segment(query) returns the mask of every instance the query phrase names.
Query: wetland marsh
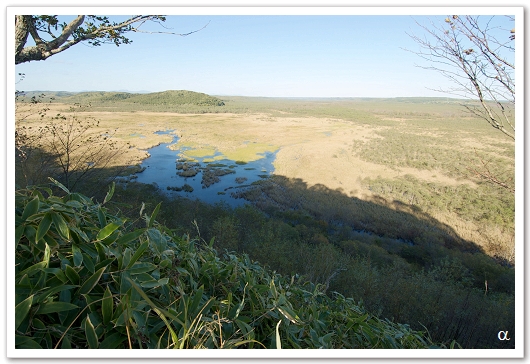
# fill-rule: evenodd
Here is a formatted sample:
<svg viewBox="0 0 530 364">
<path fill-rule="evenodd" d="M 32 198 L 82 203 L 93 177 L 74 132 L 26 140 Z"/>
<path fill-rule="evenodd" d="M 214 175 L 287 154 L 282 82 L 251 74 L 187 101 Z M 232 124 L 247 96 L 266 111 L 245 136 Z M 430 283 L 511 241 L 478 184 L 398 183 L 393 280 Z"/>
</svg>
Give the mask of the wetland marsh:
<svg viewBox="0 0 530 364">
<path fill-rule="evenodd" d="M 351 198 L 367 201 L 380 201 L 388 206 L 408 206 L 409 210 L 428 214 L 442 223 L 452 227 L 462 239 L 476 243 L 492 255 L 500 255 L 513 262 L 514 240 L 514 196 L 476 177 L 470 170 L 485 160 L 493 172 L 506 178 L 515 177 L 515 147 L 482 120 L 472 117 L 463 109 L 458 100 L 446 99 L 323 99 L 319 100 L 223 97 L 224 106 L 217 108 L 215 112 L 191 113 L 179 106 L 164 112 L 145 111 L 138 105 L 111 105 L 94 102 L 90 110 L 76 112 L 77 116 L 98 118 L 101 133 L 111 133 L 114 140 L 128 144 L 128 150 L 112 162 L 117 165 L 141 166 L 144 172 L 137 174 L 137 180 L 146 183 L 156 182 L 166 192 L 203 197 L 207 201 L 235 201 L 231 196 L 232 189 L 240 189 L 262 179 L 263 175 L 301 180 L 309 188 L 323 186 Z M 201 164 L 196 174 L 178 168 L 179 160 Z M 52 112 L 68 113 L 68 104 L 51 103 Z M 186 185 L 193 187 L 193 193 L 174 191 Z M 216 183 L 202 182 L 205 177 L 220 180 Z M 311 204 L 300 195 L 300 201 Z M 28 122 L 39 124 L 37 120 Z"/>
<path fill-rule="evenodd" d="M 154 105 L 93 102 L 91 107 L 72 110 L 64 98 L 49 104 L 49 115 L 61 114 L 68 120 L 99 120 L 90 130 L 91 135 L 110 139 L 120 148 L 106 166 L 107 177 L 118 176 L 113 208 L 127 215 L 133 226 L 144 227 L 137 210 L 152 209 L 162 202 L 157 221 L 180 234 L 198 234 L 220 251 L 241 252 L 283 274 L 300 274 L 330 290 L 363 300 L 372 312 L 422 328 L 420 321 L 438 341 L 457 339 L 469 347 L 497 347 L 499 342 L 490 343 L 501 325 L 512 332 L 515 279 L 515 195 L 476 176 L 472 171 L 484 162 L 497 177 L 513 182 L 515 175 L 515 144 L 506 140 L 482 120 L 471 117 L 463 110 L 458 99 L 283 99 L 223 97 L 223 106 L 203 107 L 165 104 L 159 112 Z M 47 120 L 36 115 L 26 118 L 20 126 L 29 135 L 43 129 Z M 106 187 L 93 194 L 98 201 L 104 198 Z M 17 183 L 24 184 L 23 172 L 17 168 Z M 108 180 L 92 180 L 94 187 Z M 484 279 L 488 282 L 488 295 L 484 294 Z M 91 149 L 89 144 L 80 149 L 81 154 Z M 32 166 L 41 166 L 38 157 Z M 468 327 L 480 327 L 471 333 Z"/>
</svg>

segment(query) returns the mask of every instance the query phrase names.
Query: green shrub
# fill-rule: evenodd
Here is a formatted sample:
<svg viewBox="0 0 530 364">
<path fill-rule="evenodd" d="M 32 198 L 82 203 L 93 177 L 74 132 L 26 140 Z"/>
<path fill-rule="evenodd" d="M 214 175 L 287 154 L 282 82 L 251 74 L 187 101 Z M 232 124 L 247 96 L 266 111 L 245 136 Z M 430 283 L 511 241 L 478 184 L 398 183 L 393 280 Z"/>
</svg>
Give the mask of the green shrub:
<svg viewBox="0 0 530 364">
<path fill-rule="evenodd" d="M 396 324 L 373 316 L 352 300 L 336 293 L 333 298 L 324 295 L 322 286 L 270 272 L 244 255 L 226 254 L 221 258 L 213 248 L 213 239 L 208 245 L 204 241 L 177 237 L 173 232 L 154 221 L 161 208 L 159 203 L 150 215 L 144 214 L 145 227 L 134 229 L 122 215 L 111 215 L 105 206 L 114 193 L 114 185 L 109 191 L 101 205 L 78 193 L 72 193 L 56 181 L 54 185 L 63 191 L 62 196 L 55 196 L 50 188 L 32 188 L 16 191 L 15 222 L 15 348 L 321 348 L 427 348 L 433 344 L 420 332 L 411 330 L 407 325 Z"/>
</svg>

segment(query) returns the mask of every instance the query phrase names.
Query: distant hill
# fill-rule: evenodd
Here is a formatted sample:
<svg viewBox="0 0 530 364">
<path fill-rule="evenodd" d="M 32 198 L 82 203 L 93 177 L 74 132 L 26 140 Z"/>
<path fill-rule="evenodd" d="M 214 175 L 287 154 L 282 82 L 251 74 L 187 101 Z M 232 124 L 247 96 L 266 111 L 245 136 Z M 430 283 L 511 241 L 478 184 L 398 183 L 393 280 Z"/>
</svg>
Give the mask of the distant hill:
<svg viewBox="0 0 530 364">
<path fill-rule="evenodd" d="M 43 94 L 48 98 L 54 98 L 55 101 L 67 103 L 78 103 L 85 104 L 89 103 L 100 106 L 118 103 L 154 106 L 152 105 L 169 106 L 185 105 L 202 106 L 224 106 L 224 102 L 220 99 L 203 93 L 183 90 L 170 90 L 162 92 L 150 93 L 145 94 L 124 92 L 105 92 L 101 91 L 87 92 L 40 91 L 25 92 L 27 98 Z"/>
</svg>

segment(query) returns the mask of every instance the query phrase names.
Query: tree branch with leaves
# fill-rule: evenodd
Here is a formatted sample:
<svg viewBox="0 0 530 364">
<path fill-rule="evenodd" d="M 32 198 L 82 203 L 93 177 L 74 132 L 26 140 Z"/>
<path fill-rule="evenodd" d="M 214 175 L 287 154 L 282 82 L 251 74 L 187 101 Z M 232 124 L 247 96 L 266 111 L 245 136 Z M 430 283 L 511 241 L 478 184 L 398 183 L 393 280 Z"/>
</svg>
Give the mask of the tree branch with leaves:
<svg viewBox="0 0 530 364">
<path fill-rule="evenodd" d="M 132 32 L 145 32 L 141 27 L 148 22 L 153 22 L 161 25 L 167 18 L 161 15 L 138 15 L 119 22 L 113 22 L 107 16 L 85 15 L 79 15 L 69 22 L 61 22 L 57 15 L 15 15 L 15 64 L 43 60 L 64 51 L 77 44 L 84 42 L 92 46 L 99 46 L 103 44 L 114 44 L 118 46 L 122 44 L 128 44 L 132 42 L 125 34 Z M 200 29 L 182 34 L 167 31 L 147 32 L 149 33 L 160 33 L 186 36 L 204 29 L 208 24 Z M 28 45 L 29 35 L 32 38 L 34 45 Z"/>
</svg>

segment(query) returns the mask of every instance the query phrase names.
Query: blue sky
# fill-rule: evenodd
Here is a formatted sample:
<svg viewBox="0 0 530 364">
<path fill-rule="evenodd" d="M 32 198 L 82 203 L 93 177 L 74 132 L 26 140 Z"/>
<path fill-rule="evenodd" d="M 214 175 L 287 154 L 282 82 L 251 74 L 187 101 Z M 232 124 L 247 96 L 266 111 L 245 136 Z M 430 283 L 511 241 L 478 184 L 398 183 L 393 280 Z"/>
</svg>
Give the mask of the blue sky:
<svg viewBox="0 0 530 364">
<path fill-rule="evenodd" d="M 25 79 L 16 86 L 19 90 L 64 91 L 139 91 L 190 90 L 215 95 L 230 95 L 284 97 L 385 97 L 448 96 L 429 90 L 448 87 L 447 80 L 435 72 L 416 67 L 425 64 L 416 54 L 404 50 L 418 51 L 418 46 L 406 33 L 422 35 L 424 31 L 414 22 L 443 21 L 445 16 L 410 15 L 418 12 L 401 9 L 400 15 L 340 15 L 341 11 L 326 9 L 336 15 L 318 15 L 326 11 L 310 11 L 308 15 L 292 15 L 309 12 L 278 10 L 285 15 L 219 15 L 219 10 L 203 8 L 200 15 L 169 16 L 164 24 L 168 29 L 151 25 L 146 30 L 186 33 L 207 26 L 200 31 L 186 37 L 164 34 L 129 34 L 134 43 L 129 45 L 92 47 L 77 45 L 44 61 L 26 63 L 15 67 L 15 72 L 25 73 Z M 372 13 L 397 13 L 381 9 Z"/>
</svg>

